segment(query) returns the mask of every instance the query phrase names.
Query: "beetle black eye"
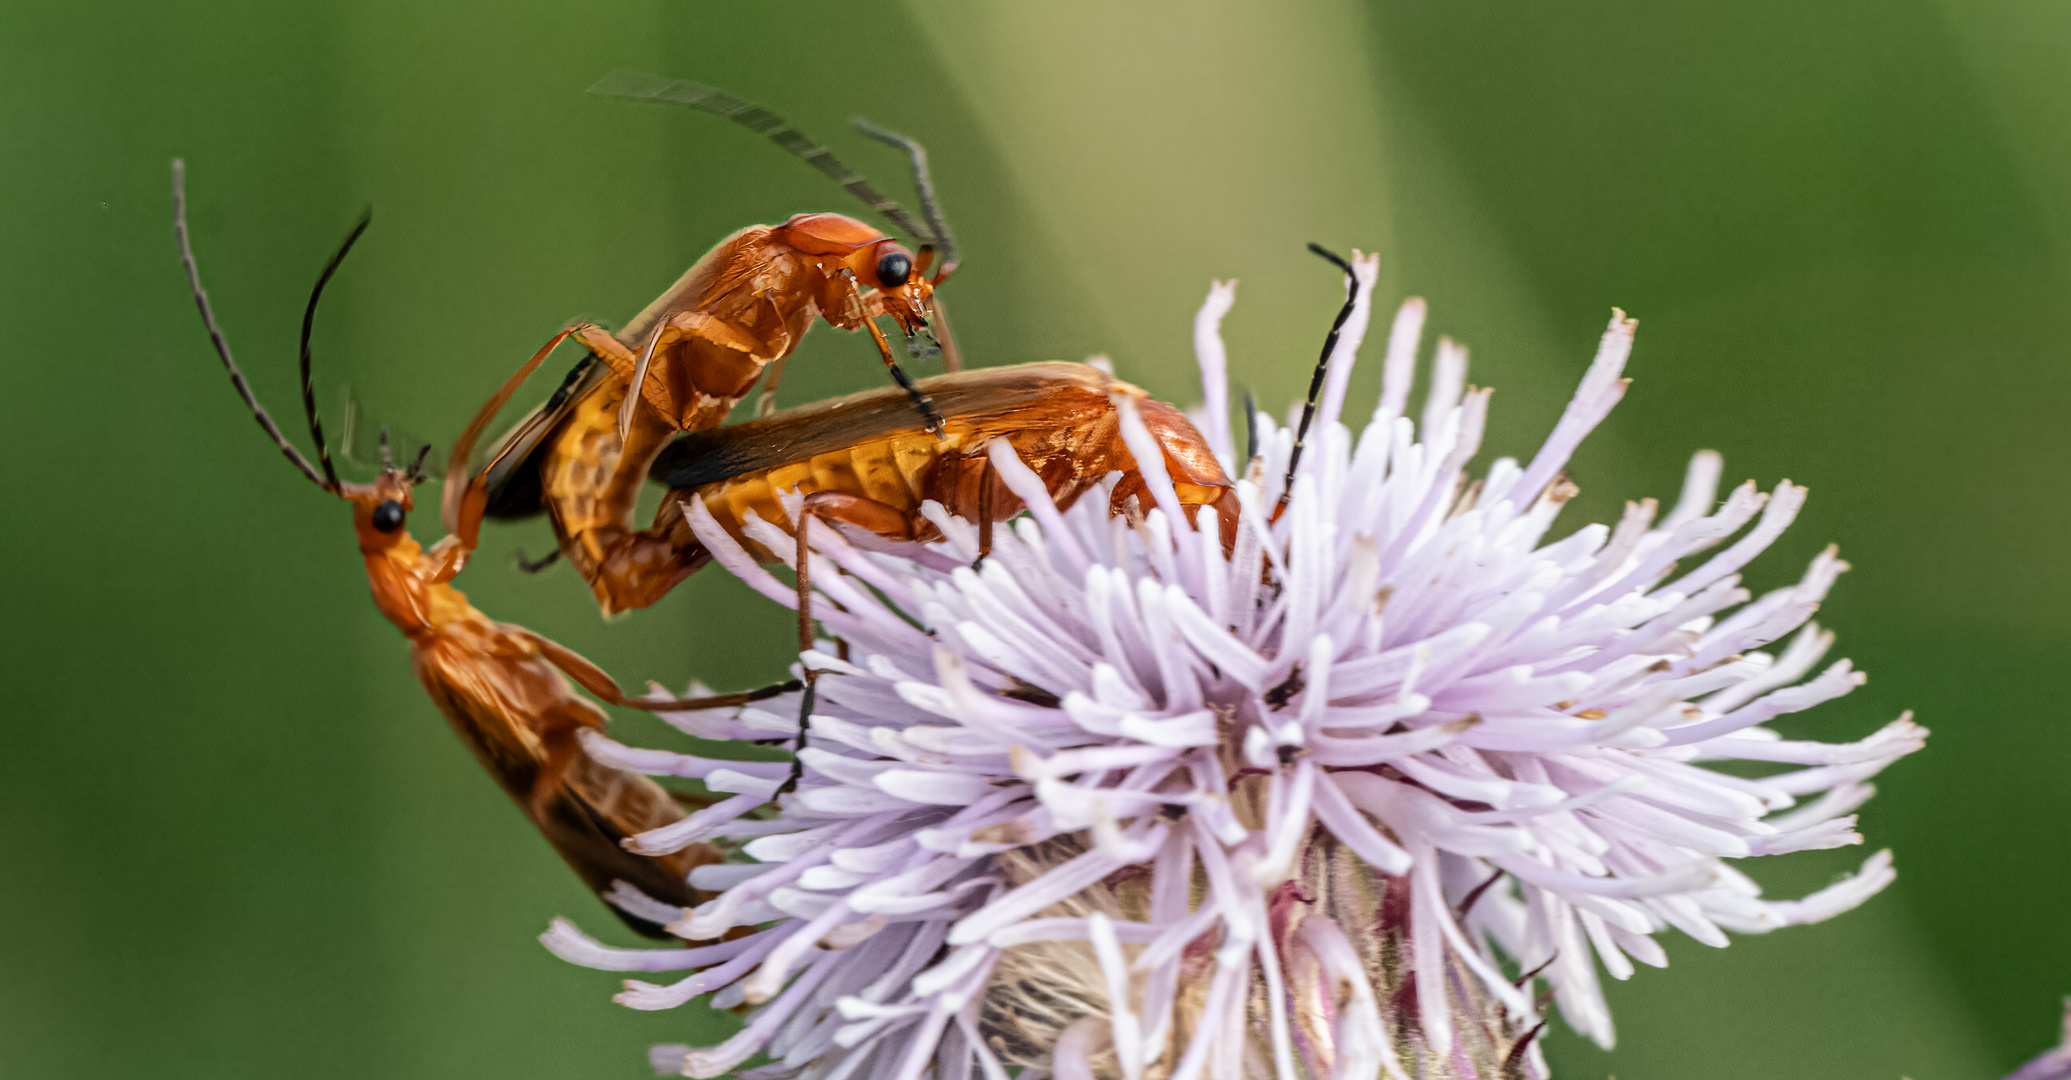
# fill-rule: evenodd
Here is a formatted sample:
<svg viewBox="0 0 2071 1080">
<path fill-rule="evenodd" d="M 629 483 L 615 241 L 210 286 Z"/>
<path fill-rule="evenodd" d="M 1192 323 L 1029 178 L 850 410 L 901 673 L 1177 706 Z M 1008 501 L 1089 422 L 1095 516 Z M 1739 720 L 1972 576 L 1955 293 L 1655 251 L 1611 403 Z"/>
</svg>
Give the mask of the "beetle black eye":
<svg viewBox="0 0 2071 1080">
<path fill-rule="evenodd" d="M 376 506 L 371 515 L 371 522 L 374 528 L 383 533 L 394 532 L 403 526 L 405 519 L 405 513 L 400 503 L 395 500 L 386 500 Z"/>
<path fill-rule="evenodd" d="M 877 266 L 877 275 L 882 288 L 894 288 L 906 283 L 911 272 L 911 260 L 905 253 L 895 251 L 882 257 Z"/>
</svg>

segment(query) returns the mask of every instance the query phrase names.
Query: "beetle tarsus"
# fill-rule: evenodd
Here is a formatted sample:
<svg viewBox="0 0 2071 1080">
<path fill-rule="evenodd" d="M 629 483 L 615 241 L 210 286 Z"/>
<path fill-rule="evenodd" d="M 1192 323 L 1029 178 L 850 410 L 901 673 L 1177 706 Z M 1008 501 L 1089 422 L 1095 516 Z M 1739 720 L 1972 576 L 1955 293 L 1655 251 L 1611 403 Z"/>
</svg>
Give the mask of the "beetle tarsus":
<svg viewBox="0 0 2071 1080">
<path fill-rule="evenodd" d="M 528 558 L 522 549 L 515 551 L 515 562 L 520 571 L 529 575 L 541 573 L 559 561 L 562 554 L 559 548 L 555 548 L 536 560 Z"/>
</svg>

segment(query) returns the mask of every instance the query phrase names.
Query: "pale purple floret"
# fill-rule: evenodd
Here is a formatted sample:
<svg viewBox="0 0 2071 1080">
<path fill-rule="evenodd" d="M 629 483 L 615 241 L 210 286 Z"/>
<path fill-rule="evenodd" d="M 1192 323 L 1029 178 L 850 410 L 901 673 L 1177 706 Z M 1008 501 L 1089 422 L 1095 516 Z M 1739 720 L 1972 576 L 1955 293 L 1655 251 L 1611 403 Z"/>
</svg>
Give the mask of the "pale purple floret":
<svg viewBox="0 0 2071 1080">
<path fill-rule="evenodd" d="M 2071 997 L 2066 997 L 2062 1039 L 2059 1045 L 2035 1057 L 2008 1076 L 2005 1080 L 2071 1080 Z"/>
<path fill-rule="evenodd" d="M 1530 463 L 1499 460 L 1468 484 L 1489 397 L 1465 385 L 1466 351 L 1442 341 L 1419 424 L 1407 414 L 1424 305 L 1405 303 L 1388 337 L 1380 407 L 1356 437 L 1338 420 L 1368 316 L 1369 260 L 1284 517 L 1271 519 L 1294 434 L 1260 414 L 1260 463 L 1235 461 L 1219 327 L 1234 287 L 1217 283 L 1195 327 L 1209 409 L 1201 428 L 1239 485 L 1242 525 L 1227 557 L 1211 509 L 1190 527 L 1163 472 L 1145 470 L 1155 506 L 1114 518 L 1099 494 L 1060 514 L 1002 442 L 992 458 L 1034 513 L 997 532 L 993 552 L 975 572 L 976 528 L 934 510 L 944 542 L 898 555 L 814 529 L 815 613 L 831 640 L 800 660 L 821 672 L 801 786 L 766 814 L 784 767 L 695 758 L 588 738 L 592 755 L 651 774 L 696 777 L 729 799 L 636 841 L 648 853 L 720 840 L 744 860 L 697 869 L 691 883 L 721 895 L 688 913 L 621 891 L 622 902 L 694 942 L 750 927 L 745 937 L 690 949 L 612 950 L 559 920 L 543 939 L 562 958 L 603 970 L 687 973 L 666 985 L 628 980 L 621 1004 L 663 1010 L 709 994 L 715 1006 L 756 1005 L 740 1033 L 716 1047 L 655 1047 L 657 1070 L 713 1078 L 766 1054 L 743 1078 L 1170 1077 L 1499 1076 L 1544 1076 L 1532 989 L 1510 979 L 1538 967 L 1568 1025 L 1608 1047 L 1613 1030 L 1597 980 L 1666 961 L 1653 935 L 1671 926 L 1705 943 L 1827 918 L 1856 906 L 1893 879 L 1888 853 L 1874 854 L 1856 875 L 1800 900 L 1772 901 L 1726 860 L 1860 843 L 1854 816 L 1877 770 L 1920 747 L 1926 733 L 1906 716 L 1853 744 L 1787 740 L 1763 725 L 1848 692 L 1863 679 L 1845 660 L 1818 668 L 1833 638 L 1808 620 L 1845 563 L 1823 552 L 1796 585 L 1754 598 L 1738 573 L 1792 521 L 1805 489 L 1744 485 L 1717 499 L 1720 458 L 1698 453 L 1677 506 L 1658 520 L 1653 500 L 1549 542 L 1570 454 L 1621 397 L 1634 323 L 1616 314 L 1572 403 Z M 794 732 L 795 695 L 725 716 L 669 717 L 700 737 L 778 739 Z M 687 516 L 720 563 L 778 604 L 795 598 L 692 502 Z M 997 1017 L 1041 1011 L 1024 998 L 1045 977 L 1048 997 L 1080 1004 L 1003 1038 Z M 1157 460 L 1143 424 L 1117 399 L 1137 460 Z M 1706 761 L 1777 762 L 1761 780 L 1717 772 Z M 1347 865 L 1371 896 L 1319 898 Z M 757 521 L 749 535 L 771 551 L 793 550 L 783 532 Z M 1374 958 L 1387 934 L 1403 946 L 1386 964 Z"/>
</svg>

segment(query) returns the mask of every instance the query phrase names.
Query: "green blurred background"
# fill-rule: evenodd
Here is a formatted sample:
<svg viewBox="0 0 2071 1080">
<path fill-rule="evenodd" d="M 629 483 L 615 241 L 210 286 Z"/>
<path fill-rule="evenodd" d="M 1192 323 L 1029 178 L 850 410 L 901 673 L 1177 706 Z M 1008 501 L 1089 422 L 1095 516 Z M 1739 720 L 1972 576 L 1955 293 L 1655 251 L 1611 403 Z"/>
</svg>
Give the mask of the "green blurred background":
<svg viewBox="0 0 2071 1080">
<path fill-rule="evenodd" d="M 968 261 L 947 295 L 975 363 L 1112 354 L 1122 375 L 1190 401 L 1190 317 L 1212 276 L 1243 279 L 1227 330 L 1236 373 L 1273 403 L 1294 395 L 1336 299 L 1337 279 L 1300 250 L 1307 240 L 1386 253 L 1380 297 L 1429 296 L 1434 326 L 1475 348 L 1474 381 L 1499 387 L 1491 450 L 1526 453 L 1552 424 L 1613 303 L 1641 318 L 1633 394 L 1578 459 L 1569 525 L 1613 515 L 1625 497 L 1673 495 L 1688 451 L 1719 448 L 1732 478 L 1807 482 L 1813 502 L 1755 582 L 1781 584 L 1830 539 L 1856 564 L 1822 616 L 1873 681 L 1792 730 L 1854 739 L 1911 707 L 1936 734 L 1926 752 L 1893 768 L 1863 818 L 1872 843 L 1897 849 L 1900 883 L 1845 919 L 1715 950 L 1671 940 L 1672 966 L 1610 989 L 1621 1046 L 1606 1054 L 1557 1029 L 1549 1048 L 1559 1076 L 1991 1079 L 2049 1042 L 2070 974 L 2071 740 L 2057 688 L 2066 643 L 2064 340 L 2071 281 L 2071 7 L 2036 2 L 1620 3 L 1041 3 L 398 2 L 162 4 L 16 0 L 1 9 L 0 299 L 18 357 L 0 368 L 9 713 L 0 770 L 0 1074 L 10 1077 L 641 1077 L 647 1042 L 712 1039 L 721 1025 L 693 1011 L 638 1015 L 609 1004 L 616 978 L 559 964 L 531 939 L 560 912 L 610 936 L 609 921 L 468 757 L 413 682 L 403 640 L 372 611 L 342 509 L 293 475 L 242 414 L 207 348 L 173 261 L 165 163 L 189 159 L 197 246 L 221 313 L 263 398 L 293 416 L 292 340 L 309 280 L 364 204 L 378 216 L 323 319 L 318 370 L 328 405 L 348 383 L 373 416 L 443 443 L 510 368 L 569 317 L 627 318 L 728 230 L 807 209 L 854 209 L 812 171 L 719 119 L 584 97 L 589 82 L 618 66 L 700 78 L 770 105 L 898 191 L 899 161 L 844 127 L 859 112 L 925 139 Z M 534 527 L 493 529 L 462 584 L 482 607 L 587 652 L 623 678 L 751 684 L 782 668 L 785 615 L 713 571 L 651 611 L 604 625 L 569 572 L 522 578 L 508 555 L 548 543 Z M 822 328 L 790 367 L 786 403 L 881 383 L 868 347 Z M 1752 867 L 1780 891 L 1815 889 L 1865 854 L 1851 849 Z M 1350 407 L 1370 408 L 1377 378 L 1371 356 Z"/>
</svg>

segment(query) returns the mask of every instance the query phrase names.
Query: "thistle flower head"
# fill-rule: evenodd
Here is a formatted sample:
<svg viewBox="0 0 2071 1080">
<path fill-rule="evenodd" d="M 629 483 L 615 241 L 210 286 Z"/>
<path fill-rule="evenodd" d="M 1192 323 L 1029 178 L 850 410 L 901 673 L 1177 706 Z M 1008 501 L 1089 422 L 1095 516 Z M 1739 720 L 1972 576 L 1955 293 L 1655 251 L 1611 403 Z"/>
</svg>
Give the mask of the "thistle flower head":
<svg viewBox="0 0 2071 1080">
<path fill-rule="evenodd" d="M 1290 489 L 1282 488 L 1296 433 L 1259 414 L 1256 460 L 1241 461 L 1230 431 L 1219 324 L 1235 288 L 1217 283 L 1197 323 L 1206 439 L 1239 482 L 1242 527 L 1226 552 L 1211 509 L 1190 523 L 1126 399 L 1117 408 L 1155 504 L 1118 517 L 1092 497 L 1061 513 L 1003 441 L 990 448 L 999 472 L 1030 507 L 976 570 L 976 528 L 934 510 L 944 541 L 891 554 L 826 528 L 811 533 L 815 613 L 829 638 L 800 662 L 820 672 L 801 785 L 768 810 L 789 768 L 630 748 L 592 734 L 591 755 L 644 773 L 697 777 L 727 799 L 633 842 L 650 853 L 716 841 L 739 857 L 692 874 L 716 899 L 680 912 L 622 890 L 621 901 L 699 945 L 661 952 L 607 949 L 559 921 L 543 940 L 565 959 L 609 970 L 690 973 L 671 983 L 628 982 L 618 1001 L 635 1008 L 751 1006 L 741 1032 L 715 1047 L 656 1047 L 657 1069 L 713 1078 L 763 1056 L 742 1078 L 1245 1078 L 1544 1076 L 1536 1042 L 1546 986 L 1567 1024 L 1608 1047 L 1613 1035 L 1598 979 L 1666 962 L 1655 936 L 1670 927 L 1710 944 L 1845 912 L 1893 879 L 1883 852 L 1851 877 L 1801 900 L 1772 901 L 1726 860 L 1862 842 L 1853 825 L 1873 773 L 1920 746 L 1926 732 L 1903 717 L 1857 743 L 1787 740 L 1763 725 L 1848 692 L 1862 680 L 1846 660 L 1818 667 L 1833 638 L 1808 620 L 1844 565 L 1829 549 L 1794 586 L 1752 597 L 1738 574 L 1788 526 L 1806 492 L 1788 483 L 1716 494 L 1720 458 L 1698 453 L 1674 508 L 1632 503 L 1620 521 L 1548 538 L 1574 487 L 1562 475 L 1570 454 L 1621 397 L 1634 323 L 1615 315 L 1573 400 L 1538 454 L 1469 477 L 1490 396 L 1465 384 L 1466 351 L 1441 340 L 1419 419 L 1407 412 L 1425 307 L 1404 304 L 1387 340 L 1379 408 L 1355 435 L 1339 418 L 1367 321 L 1375 261 L 1357 262 L 1359 288 Z M 792 733 L 798 702 L 777 700 L 727 719 L 684 713 L 672 721 L 700 737 L 771 739 Z M 686 515 L 721 564 L 779 604 L 795 600 L 693 501 Z M 774 553 L 794 550 L 783 531 L 758 521 L 749 537 Z M 1707 767 L 1714 760 L 1771 763 L 1760 780 Z"/>
</svg>

